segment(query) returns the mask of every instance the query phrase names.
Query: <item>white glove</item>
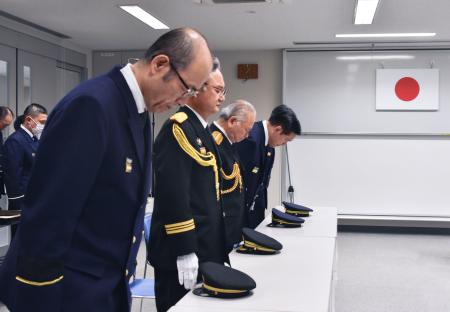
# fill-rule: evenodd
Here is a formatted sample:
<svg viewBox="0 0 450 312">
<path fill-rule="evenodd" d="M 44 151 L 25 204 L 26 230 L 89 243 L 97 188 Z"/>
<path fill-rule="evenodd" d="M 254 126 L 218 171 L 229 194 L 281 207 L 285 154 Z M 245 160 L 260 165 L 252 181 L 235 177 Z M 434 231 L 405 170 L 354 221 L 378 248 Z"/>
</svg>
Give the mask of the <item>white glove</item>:
<svg viewBox="0 0 450 312">
<path fill-rule="evenodd" d="M 193 289 L 196 284 L 197 280 L 198 268 L 198 259 L 195 253 L 190 253 L 190 254 L 179 256 L 177 258 L 177 262 L 178 276 L 180 285 L 184 285 L 185 289 L 189 290 Z"/>
</svg>

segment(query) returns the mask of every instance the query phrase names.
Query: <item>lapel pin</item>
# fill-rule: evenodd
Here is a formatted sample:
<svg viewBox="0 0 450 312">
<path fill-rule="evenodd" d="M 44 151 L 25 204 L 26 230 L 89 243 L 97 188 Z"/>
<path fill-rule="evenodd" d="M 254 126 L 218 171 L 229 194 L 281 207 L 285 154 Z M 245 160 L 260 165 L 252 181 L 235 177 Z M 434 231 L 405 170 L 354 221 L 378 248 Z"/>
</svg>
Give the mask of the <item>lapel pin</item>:
<svg viewBox="0 0 450 312">
<path fill-rule="evenodd" d="M 131 173 L 132 169 L 132 166 L 133 160 L 129 158 L 126 158 L 125 167 L 125 172 L 127 173 Z"/>
</svg>

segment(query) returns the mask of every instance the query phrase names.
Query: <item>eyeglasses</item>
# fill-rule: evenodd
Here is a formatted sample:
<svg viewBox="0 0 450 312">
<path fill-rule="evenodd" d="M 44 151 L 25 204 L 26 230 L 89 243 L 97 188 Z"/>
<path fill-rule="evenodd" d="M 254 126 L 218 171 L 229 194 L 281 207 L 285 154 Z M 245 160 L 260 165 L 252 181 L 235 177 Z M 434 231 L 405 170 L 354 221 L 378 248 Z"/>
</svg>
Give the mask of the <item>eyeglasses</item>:
<svg viewBox="0 0 450 312">
<path fill-rule="evenodd" d="M 207 86 L 211 86 L 214 90 L 219 96 L 226 96 L 227 92 L 227 89 L 225 87 L 209 85 L 207 82 L 205 82 L 201 89 L 201 91 L 205 91 Z"/>
<path fill-rule="evenodd" d="M 181 76 L 172 62 L 169 62 L 171 68 L 175 73 L 183 85 L 185 89 L 186 89 L 182 95 L 182 97 L 196 97 L 199 91 L 194 87 L 189 87 L 188 85 Z"/>
</svg>

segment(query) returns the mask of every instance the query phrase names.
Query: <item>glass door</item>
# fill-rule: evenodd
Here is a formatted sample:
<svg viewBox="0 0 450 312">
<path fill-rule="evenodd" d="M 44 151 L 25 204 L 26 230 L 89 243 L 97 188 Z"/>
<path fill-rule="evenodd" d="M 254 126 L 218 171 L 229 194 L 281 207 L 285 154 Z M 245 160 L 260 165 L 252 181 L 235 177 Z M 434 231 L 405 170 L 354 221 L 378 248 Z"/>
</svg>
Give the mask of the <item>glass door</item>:
<svg viewBox="0 0 450 312">
<path fill-rule="evenodd" d="M 53 108 L 56 104 L 57 98 L 57 75 L 56 70 L 57 64 L 56 60 L 46 57 L 20 50 L 18 52 L 18 64 L 17 71 L 18 77 L 17 81 L 18 105 L 18 113 L 23 114 L 25 107 L 32 103 L 37 103 L 42 105 L 47 108 L 50 113 Z"/>
<path fill-rule="evenodd" d="M 16 110 L 16 85 L 15 87 L 16 79 L 16 49 L 4 45 L 0 45 L 0 106 L 6 106 L 11 108 L 14 113 Z M 6 251 L 6 247 L 9 243 L 9 227 L 2 227 L 0 230 L 0 258 Z M 2 195 L 0 199 L 0 209 L 7 209 L 7 196 Z M 12 125 L 3 130 L 3 135 L 4 139 L 15 130 Z"/>
</svg>

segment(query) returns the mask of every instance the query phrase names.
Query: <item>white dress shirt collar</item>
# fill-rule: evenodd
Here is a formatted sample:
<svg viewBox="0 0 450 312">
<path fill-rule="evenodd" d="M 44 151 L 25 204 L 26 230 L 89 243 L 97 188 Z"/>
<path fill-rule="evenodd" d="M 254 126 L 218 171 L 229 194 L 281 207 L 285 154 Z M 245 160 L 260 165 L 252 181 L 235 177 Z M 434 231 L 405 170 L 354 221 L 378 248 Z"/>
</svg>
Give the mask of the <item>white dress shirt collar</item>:
<svg viewBox="0 0 450 312">
<path fill-rule="evenodd" d="M 208 124 L 206 120 L 192 108 L 189 105 L 185 104 L 185 106 L 189 108 L 198 118 L 204 128 L 206 128 Z"/>
<path fill-rule="evenodd" d="M 134 74 L 131 68 L 131 64 L 129 63 L 120 70 L 126 81 L 128 86 L 129 87 L 135 101 L 137 107 L 138 113 L 142 113 L 146 111 L 146 108 L 144 98 Z"/>
<path fill-rule="evenodd" d="M 265 140 L 265 146 L 267 146 L 269 141 L 268 128 L 267 124 L 267 120 L 263 120 L 262 122 L 264 130 Z"/>
<path fill-rule="evenodd" d="M 32 132 L 30 132 L 27 128 L 22 125 L 24 124 L 21 124 L 20 126 L 32 139 L 33 137 L 34 136 Z"/>
</svg>

